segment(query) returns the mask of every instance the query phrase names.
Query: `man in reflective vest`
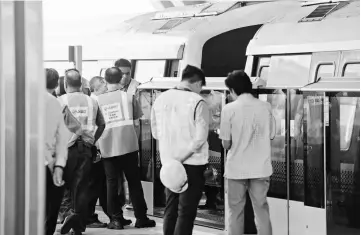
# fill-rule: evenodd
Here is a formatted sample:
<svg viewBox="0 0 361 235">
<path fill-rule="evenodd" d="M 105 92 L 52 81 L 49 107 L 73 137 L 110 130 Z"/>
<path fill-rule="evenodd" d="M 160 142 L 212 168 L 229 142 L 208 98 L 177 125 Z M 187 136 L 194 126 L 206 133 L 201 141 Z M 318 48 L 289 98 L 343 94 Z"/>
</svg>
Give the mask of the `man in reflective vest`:
<svg viewBox="0 0 361 235">
<path fill-rule="evenodd" d="M 120 90 L 120 81 L 123 73 L 117 67 L 113 67 L 106 70 L 105 75 L 105 79 L 107 83 L 107 92 L 98 96 L 98 101 L 105 119 L 106 124 L 106 128 L 99 142 L 100 150 L 102 154 L 103 161 L 107 182 L 107 211 L 111 218 L 107 228 L 112 229 L 123 229 L 123 225 L 121 221 L 122 213 L 118 196 L 118 176 L 124 172 L 126 178 L 129 186 L 130 197 L 134 205 L 134 212 L 136 219 L 135 227 L 139 228 L 156 226 L 155 221 L 151 220 L 146 216 L 147 206 L 144 197 L 138 164 L 138 140 L 134 126 L 134 119 L 139 119 L 139 114 L 133 111 L 138 110 L 138 103 L 134 97 Z"/>
<path fill-rule="evenodd" d="M 120 86 L 122 91 L 124 91 L 129 95 L 134 95 L 138 103 L 139 101 L 139 93 L 137 89 L 137 88 L 140 84 L 140 83 L 131 77 L 131 64 L 128 60 L 121 58 L 122 59 L 118 59 L 115 63 L 114 66 L 119 68 L 122 72 L 122 78 L 120 82 Z M 119 186 L 119 195 L 121 202 L 121 206 L 122 208 L 125 204 L 126 198 L 125 191 L 124 176 L 120 174 L 119 181 L 120 181 Z M 140 135 L 140 123 L 139 119 L 135 119 L 134 121 L 134 125 L 137 135 L 138 139 Z M 141 117 L 143 114 L 141 109 L 139 105 L 139 110 L 136 111 L 140 113 L 139 117 Z M 132 208 L 131 203 L 129 200 L 129 205 L 127 205 L 126 209 L 130 209 Z"/>
<path fill-rule="evenodd" d="M 75 69 L 70 69 L 65 72 L 64 86 L 67 93 L 58 98 L 63 107 L 67 106 L 77 122 L 65 120 L 68 129 L 72 130 L 74 126 L 79 126 L 80 122 L 80 129 L 71 133 L 68 144 L 68 162 L 65 171 L 65 179 L 69 186 L 72 196 L 72 200 L 74 213 L 66 218 L 61 229 L 61 234 L 67 234 L 72 228 L 75 234 L 81 234 L 85 229 L 87 216 L 88 198 L 88 192 L 89 178 L 92 165 L 92 147 L 103 133 L 105 126 L 104 119 L 99 109 L 97 102 L 82 92 L 82 79 L 80 73 Z"/>
<path fill-rule="evenodd" d="M 163 92 L 155 101 L 152 108 L 151 117 L 151 128 L 153 137 L 159 141 L 159 149 L 161 162 L 163 166 L 170 161 L 176 160 L 182 163 L 185 169 L 188 180 L 188 187 L 186 191 L 177 193 L 168 188 L 166 190 L 166 207 L 164 215 L 163 235 L 191 235 L 194 223 L 197 213 L 197 207 L 200 201 L 205 182 L 204 172 L 208 163 L 209 149 L 207 141 L 209 126 L 209 110 L 207 104 L 199 94 L 206 82 L 204 74 L 199 68 L 189 65 L 183 70 L 181 83 L 174 89 Z"/>
</svg>

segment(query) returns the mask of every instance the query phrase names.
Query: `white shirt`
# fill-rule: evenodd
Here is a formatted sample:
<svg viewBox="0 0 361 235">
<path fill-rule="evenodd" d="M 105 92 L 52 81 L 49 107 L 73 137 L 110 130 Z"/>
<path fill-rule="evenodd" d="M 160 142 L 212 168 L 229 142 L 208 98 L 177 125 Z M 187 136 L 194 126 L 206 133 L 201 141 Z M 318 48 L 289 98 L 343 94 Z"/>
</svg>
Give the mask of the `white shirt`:
<svg viewBox="0 0 361 235">
<path fill-rule="evenodd" d="M 219 138 L 223 140 L 232 140 L 232 145 L 227 155 L 227 159 L 225 167 L 225 177 L 229 179 L 246 179 L 267 177 L 272 174 L 271 155 L 271 141 L 273 130 L 273 118 L 270 104 L 255 98 L 250 94 L 243 94 L 237 98 L 234 102 L 228 104 L 223 108 L 221 116 L 221 128 Z"/>
<path fill-rule="evenodd" d="M 45 98 L 46 103 L 45 110 L 45 151 L 44 155 L 45 159 L 45 166 L 55 161 L 55 165 L 65 167 L 67 159 L 68 147 L 67 148 L 69 132 L 65 125 L 64 121 L 64 117 L 62 113 L 62 109 L 60 104 L 56 98 L 47 92 L 46 91 Z"/>
</svg>

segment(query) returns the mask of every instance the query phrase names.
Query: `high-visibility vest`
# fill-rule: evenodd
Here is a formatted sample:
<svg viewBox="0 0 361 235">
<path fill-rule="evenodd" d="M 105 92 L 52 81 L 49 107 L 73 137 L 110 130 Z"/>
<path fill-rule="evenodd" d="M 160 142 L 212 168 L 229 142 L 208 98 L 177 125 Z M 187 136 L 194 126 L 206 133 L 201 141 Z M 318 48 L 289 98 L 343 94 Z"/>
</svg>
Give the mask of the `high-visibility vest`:
<svg viewBox="0 0 361 235">
<path fill-rule="evenodd" d="M 186 151 L 195 137 L 196 130 L 195 115 L 197 106 L 200 102 L 204 102 L 204 100 L 200 95 L 193 92 L 183 91 L 175 89 L 171 89 L 164 92 L 157 97 L 152 107 L 154 116 L 152 118 L 152 133 L 156 135 L 158 139 L 160 156 L 162 163 L 170 158 L 174 158 L 179 156 Z M 208 163 L 209 149 L 207 141 L 206 140 L 199 150 L 184 162 L 184 164 L 195 165 L 203 165 Z"/>
<path fill-rule="evenodd" d="M 62 95 L 58 99 L 62 106 L 62 107 L 67 106 L 71 112 L 74 117 L 80 122 L 82 130 L 84 133 L 84 137 L 88 138 L 83 140 L 93 145 L 94 139 L 94 132 L 96 128 L 96 118 L 97 114 L 98 106 L 97 102 L 88 96 L 80 92 L 76 92 L 74 93 L 70 93 Z M 70 138 L 70 142 L 75 141 L 79 136 L 73 134 Z"/>
<path fill-rule="evenodd" d="M 139 150 L 138 141 L 134 126 L 133 117 L 133 101 L 132 96 L 121 90 L 115 90 L 97 96 L 99 105 L 105 120 L 106 126 L 104 131 L 99 140 L 99 145 L 102 157 L 106 158 L 118 156 L 137 151 Z"/>
</svg>

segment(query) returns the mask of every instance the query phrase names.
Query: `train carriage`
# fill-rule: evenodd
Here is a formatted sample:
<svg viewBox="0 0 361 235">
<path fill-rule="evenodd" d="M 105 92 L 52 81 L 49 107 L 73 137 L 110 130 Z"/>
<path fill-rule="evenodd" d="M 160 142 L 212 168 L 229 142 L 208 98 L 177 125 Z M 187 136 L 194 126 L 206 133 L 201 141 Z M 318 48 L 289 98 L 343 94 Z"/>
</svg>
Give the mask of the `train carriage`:
<svg viewBox="0 0 361 235">
<path fill-rule="evenodd" d="M 246 71 L 264 84 L 258 90 L 259 98 L 271 103 L 273 114 L 276 118 L 278 132 L 272 143 L 272 164 L 274 169 L 268 199 L 270 205 L 274 234 L 359 234 L 360 219 L 359 196 L 360 187 L 359 182 L 360 132 L 359 127 L 360 65 L 360 32 L 359 1 L 306 2 L 302 8 L 291 12 L 263 26 L 251 41 L 247 49 L 247 62 Z"/>
</svg>

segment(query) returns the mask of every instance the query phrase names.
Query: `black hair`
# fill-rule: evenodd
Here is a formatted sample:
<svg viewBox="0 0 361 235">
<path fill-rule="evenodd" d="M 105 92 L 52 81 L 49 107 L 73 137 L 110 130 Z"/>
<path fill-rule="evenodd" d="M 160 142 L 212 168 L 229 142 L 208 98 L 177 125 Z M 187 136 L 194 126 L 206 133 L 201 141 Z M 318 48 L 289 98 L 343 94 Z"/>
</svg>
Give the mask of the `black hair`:
<svg viewBox="0 0 361 235">
<path fill-rule="evenodd" d="M 65 77 L 63 76 L 62 75 L 59 79 L 59 96 L 66 94 L 65 88 L 64 85 L 64 81 Z"/>
<path fill-rule="evenodd" d="M 225 85 L 229 88 L 227 89 L 233 89 L 234 91 L 238 96 L 243 94 L 246 93 L 252 94 L 252 83 L 248 75 L 242 70 L 238 70 L 236 71 L 232 71 L 234 72 L 228 74 L 228 76 L 225 81 Z"/>
<path fill-rule="evenodd" d="M 54 69 L 52 68 L 47 68 L 45 69 L 46 75 L 46 88 L 49 89 L 54 89 L 58 86 L 59 76 L 58 72 Z"/>
<path fill-rule="evenodd" d="M 121 70 L 117 67 L 111 67 L 113 68 L 108 68 L 105 73 L 105 79 L 107 83 L 111 84 L 115 84 L 120 83 L 122 76 L 123 75 Z"/>
<path fill-rule="evenodd" d="M 100 76 L 96 76 L 94 77 L 90 80 L 90 91 L 92 92 L 96 91 L 94 89 L 94 82 L 98 80 L 102 80 L 104 78 Z"/>
<path fill-rule="evenodd" d="M 129 61 L 125 59 L 121 58 L 122 59 L 118 59 L 115 63 L 114 66 L 117 67 L 127 67 L 131 68 L 131 64 L 130 61 Z"/>
<path fill-rule="evenodd" d="M 188 65 L 187 65 L 183 71 L 181 80 L 184 81 L 188 81 L 188 82 L 193 84 L 193 83 L 201 81 L 203 86 L 205 86 L 206 85 L 205 76 L 202 70 L 194 66 Z"/>
<path fill-rule="evenodd" d="M 76 69 L 70 69 L 65 72 L 65 79 L 68 85 L 68 86 L 76 88 L 80 88 L 82 85 L 82 78 L 79 71 Z"/>
</svg>

